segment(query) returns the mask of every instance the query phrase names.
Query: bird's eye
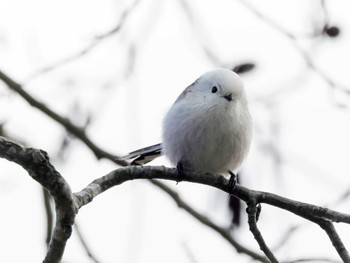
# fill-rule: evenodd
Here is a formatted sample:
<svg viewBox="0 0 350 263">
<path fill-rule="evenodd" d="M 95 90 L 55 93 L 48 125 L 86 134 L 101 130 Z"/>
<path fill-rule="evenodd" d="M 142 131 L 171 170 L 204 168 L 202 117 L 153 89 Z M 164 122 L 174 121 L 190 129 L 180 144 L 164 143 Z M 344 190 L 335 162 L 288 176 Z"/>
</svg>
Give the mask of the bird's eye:
<svg viewBox="0 0 350 263">
<path fill-rule="evenodd" d="M 212 93 L 216 93 L 218 89 L 216 88 L 218 87 L 214 86 L 212 88 Z"/>
</svg>

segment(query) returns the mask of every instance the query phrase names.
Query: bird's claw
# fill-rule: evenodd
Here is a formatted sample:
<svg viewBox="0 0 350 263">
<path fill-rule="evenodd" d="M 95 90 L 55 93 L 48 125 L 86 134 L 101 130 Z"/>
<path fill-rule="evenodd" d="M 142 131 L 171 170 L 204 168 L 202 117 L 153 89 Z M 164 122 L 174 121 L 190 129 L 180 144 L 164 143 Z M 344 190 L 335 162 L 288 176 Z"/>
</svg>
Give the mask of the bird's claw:
<svg viewBox="0 0 350 263">
<path fill-rule="evenodd" d="M 177 164 L 176 169 L 177 167 L 178 175 L 178 179 L 176 180 L 177 184 L 183 180 L 184 176 L 184 170 L 183 165 L 181 161 L 180 160 Z"/>
<path fill-rule="evenodd" d="M 237 177 L 232 171 L 228 171 L 228 173 L 230 174 L 229 183 L 228 185 L 229 187 L 230 196 L 232 193 L 234 188 L 235 188 L 237 181 Z"/>
</svg>

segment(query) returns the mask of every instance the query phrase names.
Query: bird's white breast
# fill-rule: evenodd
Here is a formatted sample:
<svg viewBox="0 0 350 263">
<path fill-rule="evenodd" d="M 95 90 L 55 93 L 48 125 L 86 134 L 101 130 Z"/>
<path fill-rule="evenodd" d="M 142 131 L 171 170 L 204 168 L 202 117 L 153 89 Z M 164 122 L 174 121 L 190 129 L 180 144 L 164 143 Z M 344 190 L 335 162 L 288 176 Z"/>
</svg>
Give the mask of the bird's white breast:
<svg viewBox="0 0 350 263">
<path fill-rule="evenodd" d="M 242 104 L 237 104 L 226 102 L 223 98 L 221 103 L 213 104 L 190 102 L 182 100 L 174 104 L 165 117 L 163 125 L 163 152 L 168 157 L 172 164 L 176 165 L 180 160 L 185 168 L 193 170 L 204 171 L 214 173 L 220 173 L 237 169 L 246 155 L 249 147 L 251 135 L 251 121 L 248 109 L 246 103 Z"/>
</svg>

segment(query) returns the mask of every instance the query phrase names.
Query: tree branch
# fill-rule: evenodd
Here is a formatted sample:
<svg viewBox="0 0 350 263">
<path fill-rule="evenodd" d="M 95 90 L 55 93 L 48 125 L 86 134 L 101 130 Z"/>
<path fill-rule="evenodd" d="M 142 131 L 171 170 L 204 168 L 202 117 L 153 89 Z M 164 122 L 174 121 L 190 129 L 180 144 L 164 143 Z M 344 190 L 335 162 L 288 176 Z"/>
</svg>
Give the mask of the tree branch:
<svg viewBox="0 0 350 263">
<path fill-rule="evenodd" d="M 23 147 L 0 136 L 0 157 L 16 163 L 23 167 L 28 172 L 30 176 L 48 190 L 53 197 L 55 202 L 56 212 L 56 223 L 55 227 L 44 262 L 59 262 L 62 257 L 65 248 L 66 242 L 69 238 L 72 232 L 72 227 L 78 209 L 74 206 L 73 199 L 70 187 L 63 177 L 60 175 L 50 163 L 47 153 L 41 150 Z"/>
<path fill-rule="evenodd" d="M 314 205 L 293 200 L 274 194 L 265 192 L 252 190 L 237 184 L 235 188 L 230 193 L 229 181 L 220 175 L 213 175 L 208 173 L 185 171 L 183 175 L 183 181 L 198 183 L 214 187 L 223 191 L 234 195 L 246 202 L 248 205 L 251 204 L 265 203 L 293 213 L 312 222 L 322 225 L 328 220 L 330 222 L 340 222 L 350 224 L 350 215 Z M 140 179 L 161 179 L 177 181 L 178 177 L 177 169 L 173 168 L 167 168 L 163 166 L 131 166 L 115 170 L 104 176 L 95 180 L 90 184 L 78 193 L 74 193 L 75 201 L 78 209 L 89 203 L 98 195 L 112 187 L 123 183 L 129 180 Z M 348 253 L 345 248 L 338 235 L 327 226 L 326 231 L 340 256 L 344 260 Z M 271 254 L 269 259 L 272 259 Z"/>
<path fill-rule="evenodd" d="M 76 213 L 83 206 L 89 203 L 98 195 L 115 186 L 134 179 L 161 179 L 178 181 L 178 171 L 174 168 L 167 168 L 163 166 L 130 166 L 117 169 L 102 177 L 95 180 L 79 192 L 72 194 L 68 184 L 49 162 L 49 158 L 44 151 L 31 148 L 25 148 L 0 136 L 0 157 L 15 162 L 23 167 L 30 175 L 34 179 L 47 189 L 54 198 L 56 207 L 56 223 L 54 233 L 50 243 L 50 246 L 44 262 L 58 262 L 62 256 L 67 240 L 70 236 Z M 243 200 L 248 204 L 264 203 L 275 206 L 298 215 L 320 225 L 327 233 L 338 253 L 345 262 L 350 262 L 348 253 L 333 226 L 332 222 L 337 222 L 350 223 L 350 215 L 313 205 L 296 201 L 270 193 L 252 190 L 237 184 L 232 193 L 227 179 L 223 176 L 200 172 L 183 171 L 183 181 L 198 183 L 214 187 L 228 193 L 233 194 Z M 174 193 L 167 189 L 167 193 L 183 208 L 201 222 L 215 230 L 229 241 L 229 236 L 220 230 L 220 228 L 191 208 Z M 250 217 L 250 223 L 254 228 L 255 213 L 254 218 Z M 274 262 L 273 257 L 267 253 L 268 257 Z M 257 210 L 253 209 L 251 215 Z M 161 185 L 160 189 L 165 189 Z M 266 254 L 266 247 L 264 250 Z"/>
<path fill-rule="evenodd" d="M 42 186 L 42 190 L 44 202 L 45 211 L 46 219 L 46 225 L 47 225 L 45 242 L 48 247 L 51 238 L 53 227 L 53 213 L 50 202 L 52 197 L 51 196 L 49 192 L 43 187 Z"/>
<path fill-rule="evenodd" d="M 254 6 L 245 0 L 240 0 L 241 4 L 242 4 L 253 14 L 258 18 L 283 35 L 288 39 L 289 39 L 291 44 L 304 60 L 309 69 L 316 73 L 319 77 L 323 79 L 324 82 L 332 88 L 341 91 L 344 95 L 350 96 L 350 89 L 349 89 L 338 84 L 330 77 L 319 67 L 315 63 L 309 53 L 302 48 L 297 42 L 298 38 L 295 35 L 284 28 L 278 23 L 274 21 L 265 15 Z M 324 3 L 323 8 L 324 10 Z"/>
<path fill-rule="evenodd" d="M 326 232 L 334 247 L 340 256 L 342 258 L 343 262 L 348 263 L 350 262 L 350 258 L 349 254 L 344 245 L 340 237 L 335 229 L 334 225 L 329 221 L 325 220 L 324 220 L 319 223 L 319 224 L 324 231 Z"/>
<path fill-rule="evenodd" d="M 115 160 L 116 156 L 103 150 L 91 141 L 86 134 L 84 129 L 73 124 L 69 119 L 58 114 L 52 110 L 46 105 L 36 99 L 23 89 L 21 85 L 16 82 L 0 70 L 0 78 L 9 88 L 17 93 L 30 104 L 30 105 L 44 113 L 49 117 L 64 127 L 70 132 L 81 140 L 95 155 L 97 159 L 106 158 L 112 160 L 116 163 L 123 166 L 127 165 L 128 163 L 124 161 L 120 160 Z"/>
<path fill-rule="evenodd" d="M 95 263 L 99 263 L 99 261 L 96 256 L 92 253 L 92 251 L 85 240 L 81 232 L 77 222 L 75 222 L 74 227 L 80 241 L 83 246 L 83 247 L 86 252 L 88 257 Z"/>
<path fill-rule="evenodd" d="M 255 202 L 251 202 L 246 205 L 248 205 L 247 209 L 248 219 L 249 228 L 258 244 L 260 248 L 272 263 L 278 263 L 278 261 L 266 244 L 262 235 L 260 231 L 257 226 L 257 218 L 256 220 L 257 214 L 257 207 Z"/>
</svg>

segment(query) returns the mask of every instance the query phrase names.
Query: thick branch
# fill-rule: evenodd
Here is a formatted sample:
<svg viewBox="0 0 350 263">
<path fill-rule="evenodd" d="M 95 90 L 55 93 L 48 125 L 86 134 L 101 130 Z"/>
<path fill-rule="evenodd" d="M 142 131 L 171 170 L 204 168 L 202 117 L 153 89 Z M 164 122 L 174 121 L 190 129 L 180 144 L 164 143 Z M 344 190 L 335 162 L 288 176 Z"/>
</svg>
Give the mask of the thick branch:
<svg viewBox="0 0 350 263">
<path fill-rule="evenodd" d="M 167 168 L 163 166 L 130 166 L 117 169 L 102 177 L 95 180 L 80 192 L 73 194 L 78 198 L 77 202 L 78 208 L 87 204 L 93 200 L 97 195 L 112 187 L 123 183 L 129 180 L 140 179 L 161 179 L 177 181 L 178 177 L 177 169 L 173 168 Z M 309 220 L 326 219 L 335 222 L 341 222 L 350 224 L 350 215 L 314 205 L 293 200 L 274 194 L 266 192 L 252 190 L 237 184 L 231 193 L 246 202 L 265 203 L 282 209 L 291 212 Z M 229 180 L 222 176 L 201 172 L 183 171 L 183 181 L 198 183 L 214 187 L 230 194 Z"/>
<path fill-rule="evenodd" d="M 48 190 L 55 200 L 56 210 L 56 223 L 54 232 L 50 242 L 48 251 L 44 260 L 44 262 L 59 262 L 62 257 L 66 243 L 72 232 L 72 227 L 77 210 L 73 203 L 73 200 L 71 190 L 68 184 L 65 180 L 55 169 L 50 163 L 47 153 L 41 150 L 22 147 L 0 136 L 0 157 L 16 163 L 23 167 L 28 172 L 30 176 Z"/>
<path fill-rule="evenodd" d="M 350 215 L 314 205 L 296 201 L 270 193 L 252 190 L 237 184 L 231 193 L 248 203 L 265 203 L 293 213 L 315 223 L 320 224 L 326 220 L 336 222 L 341 222 L 350 224 Z M 104 176 L 95 180 L 80 192 L 74 194 L 77 207 L 79 208 L 91 202 L 96 196 L 112 187 L 123 183 L 129 180 L 140 179 L 161 179 L 177 181 L 178 177 L 177 169 L 172 168 L 149 166 L 144 167 L 138 166 L 131 166 L 115 170 Z M 200 172 L 193 172 L 185 171 L 183 174 L 183 181 L 199 183 L 215 187 L 230 194 L 229 182 L 223 176 Z M 343 258 L 347 253 L 345 248 L 340 239 L 335 237 L 334 232 L 332 242 L 338 241 L 335 247 L 339 255 Z"/>
</svg>

